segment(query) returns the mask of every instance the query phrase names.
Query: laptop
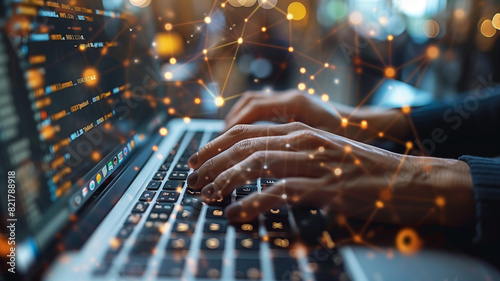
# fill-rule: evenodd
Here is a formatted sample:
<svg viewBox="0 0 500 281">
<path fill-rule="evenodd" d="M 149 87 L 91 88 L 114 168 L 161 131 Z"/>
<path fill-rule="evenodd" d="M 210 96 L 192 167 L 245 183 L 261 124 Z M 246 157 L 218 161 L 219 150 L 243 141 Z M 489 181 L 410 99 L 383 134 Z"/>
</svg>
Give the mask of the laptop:
<svg viewBox="0 0 500 281">
<path fill-rule="evenodd" d="M 326 214 L 316 207 L 283 206 L 270 210 L 251 223 L 230 225 L 224 216 L 225 206 L 273 184 L 277 179 L 261 178 L 237 188 L 232 195 L 210 205 L 203 203 L 199 191 L 187 187 L 186 178 L 192 172 L 186 160 L 202 146 L 218 136 L 223 128 L 223 120 L 211 119 L 221 113 L 213 103 L 196 106 L 193 99 L 205 101 L 217 96 L 217 84 L 202 87 L 197 83 L 202 63 L 194 59 L 163 66 L 151 43 L 158 40 L 155 11 L 148 1 L 99 1 L 4 1 L 3 30 L 0 36 L 0 108 L 1 173 L 8 178 L 2 181 L 2 211 L 3 234 L 2 238 L 3 278 L 10 280 L 317 280 L 500 280 L 498 271 L 481 260 L 440 250 L 420 250 L 409 255 L 393 247 L 340 244 Z M 201 35 L 186 51 L 195 57 L 204 39 Z M 200 34 L 219 31 L 203 29 Z M 209 118 L 197 119 L 184 116 L 201 116 Z"/>
</svg>

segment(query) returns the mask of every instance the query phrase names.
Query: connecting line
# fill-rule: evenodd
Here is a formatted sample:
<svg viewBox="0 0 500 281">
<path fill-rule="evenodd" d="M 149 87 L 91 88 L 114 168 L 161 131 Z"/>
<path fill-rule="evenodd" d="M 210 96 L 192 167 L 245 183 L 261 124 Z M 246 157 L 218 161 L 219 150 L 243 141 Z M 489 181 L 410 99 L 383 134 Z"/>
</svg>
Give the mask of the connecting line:
<svg viewBox="0 0 500 281">
<path fill-rule="evenodd" d="M 419 70 L 425 63 L 425 61 L 422 61 L 410 74 L 406 79 L 404 82 L 407 83 L 414 77 Z"/>
<path fill-rule="evenodd" d="M 407 148 L 403 156 L 403 157 L 398 165 L 397 170 L 396 170 L 394 175 L 391 180 L 391 181 L 388 186 L 388 189 L 389 187 L 392 191 L 392 187 L 395 181 L 397 176 L 398 176 L 399 172 L 407 157 L 409 152 L 409 149 Z"/>
<path fill-rule="evenodd" d="M 365 36 L 366 39 L 372 48 L 372 49 L 376 54 L 380 60 L 381 64 L 382 63 L 385 69 L 387 66 L 383 58 L 378 50 L 371 39 L 370 40 L 369 36 Z"/>
<path fill-rule="evenodd" d="M 364 225 L 359 233 L 359 234 L 361 237 L 368 226 L 368 223 L 369 225 L 378 211 L 378 209 L 380 208 L 376 207 L 375 208 L 368 219 L 368 221 L 367 219 Z"/>
<path fill-rule="evenodd" d="M 381 79 L 377 84 L 356 107 L 351 113 L 349 116 L 350 119 L 359 109 L 374 93 L 380 86 L 385 80 L 386 79 Z"/>
</svg>

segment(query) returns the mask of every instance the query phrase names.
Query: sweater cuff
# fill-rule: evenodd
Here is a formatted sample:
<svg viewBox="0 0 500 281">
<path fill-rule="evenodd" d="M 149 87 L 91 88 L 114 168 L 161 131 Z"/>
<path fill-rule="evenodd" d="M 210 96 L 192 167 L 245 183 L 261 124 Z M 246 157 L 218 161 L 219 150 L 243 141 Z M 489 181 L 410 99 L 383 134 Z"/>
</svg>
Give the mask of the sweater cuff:
<svg viewBox="0 0 500 281">
<path fill-rule="evenodd" d="M 500 160 L 496 159 L 484 158 L 466 155 L 458 158 L 469 165 L 474 187 L 474 191 L 476 203 L 476 235 L 473 241 L 475 243 L 482 244 L 486 243 L 495 244 L 499 244 L 500 229 Z"/>
</svg>

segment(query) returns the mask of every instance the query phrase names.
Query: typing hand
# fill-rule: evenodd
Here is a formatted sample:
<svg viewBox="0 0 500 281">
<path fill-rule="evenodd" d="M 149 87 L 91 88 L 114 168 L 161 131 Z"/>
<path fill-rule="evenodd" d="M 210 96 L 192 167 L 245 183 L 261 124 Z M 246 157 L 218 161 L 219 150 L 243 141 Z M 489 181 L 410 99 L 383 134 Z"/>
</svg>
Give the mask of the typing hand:
<svg viewBox="0 0 500 281">
<path fill-rule="evenodd" d="M 283 125 L 262 126 L 258 125 L 237 125 L 205 146 L 196 154 L 190 158 L 189 163 L 196 171 L 188 177 L 188 183 L 191 187 L 202 190 L 202 195 L 207 202 L 211 202 L 223 196 L 229 195 L 237 187 L 262 177 L 284 179 L 260 193 L 255 193 L 229 206 L 226 213 L 229 219 L 234 222 L 250 221 L 260 214 L 283 203 L 323 207 L 327 207 L 341 214 L 367 220 L 377 208 L 374 220 L 385 222 L 408 223 L 416 223 L 426 216 L 428 223 L 462 224 L 473 212 L 474 204 L 471 179 L 467 164 L 460 161 L 425 157 L 416 157 L 397 154 L 355 141 L 299 123 L 291 123 Z"/>
</svg>

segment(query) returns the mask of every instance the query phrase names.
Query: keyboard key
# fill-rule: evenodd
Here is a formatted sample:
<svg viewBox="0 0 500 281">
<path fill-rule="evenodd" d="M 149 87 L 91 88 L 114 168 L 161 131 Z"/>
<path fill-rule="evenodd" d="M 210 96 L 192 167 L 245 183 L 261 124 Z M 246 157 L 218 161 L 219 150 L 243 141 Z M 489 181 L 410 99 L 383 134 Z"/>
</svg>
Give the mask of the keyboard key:
<svg viewBox="0 0 500 281">
<path fill-rule="evenodd" d="M 146 267 L 146 265 L 145 264 L 135 263 L 127 263 L 121 268 L 120 273 L 121 276 L 133 276 L 138 277 L 143 275 L 145 271 Z"/>
<path fill-rule="evenodd" d="M 216 259 L 200 258 L 198 261 L 198 266 L 197 270 L 196 277 L 201 278 L 215 279 L 219 279 L 221 276 L 221 269 L 222 263 L 221 259 Z"/>
<path fill-rule="evenodd" d="M 155 180 L 151 181 L 147 186 L 146 189 L 149 190 L 158 190 L 161 185 L 161 181 L 153 181 Z"/>
<path fill-rule="evenodd" d="M 96 265 L 95 268 L 92 273 L 95 276 L 102 276 L 104 275 L 108 272 L 112 265 L 112 263 L 107 262 L 103 262 Z"/>
<path fill-rule="evenodd" d="M 169 202 L 173 203 L 177 201 L 179 195 L 180 194 L 175 191 L 162 191 L 157 199 L 157 202 Z"/>
<path fill-rule="evenodd" d="M 207 209 L 206 218 L 208 219 L 212 219 L 217 218 L 217 219 L 221 218 L 225 218 L 225 215 L 224 208 L 220 207 L 212 206 Z"/>
<path fill-rule="evenodd" d="M 167 243 L 166 249 L 169 250 L 189 250 L 190 242 L 191 241 L 189 237 L 177 237 L 175 238 L 171 238 Z"/>
<path fill-rule="evenodd" d="M 153 207 L 152 212 L 163 213 L 170 215 L 173 210 L 174 206 L 172 203 L 156 203 Z"/>
<path fill-rule="evenodd" d="M 269 240 L 269 244 L 271 249 L 279 249 L 283 250 L 284 249 L 291 249 L 293 245 L 293 238 L 286 236 L 283 236 L 279 237 L 270 237 Z"/>
<path fill-rule="evenodd" d="M 253 185 L 246 185 L 244 186 L 238 187 L 236 190 L 236 194 L 239 195 L 245 196 L 248 195 L 253 192 L 257 191 L 257 186 Z"/>
<path fill-rule="evenodd" d="M 273 208 L 268 211 L 264 213 L 264 216 L 269 217 L 287 217 L 288 215 L 288 211 L 286 206 L 284 205 L 283 205 L 276 208 Z"/>
<path fill-rule="evenodd" d="M 185 262 L 185 260 L 181 258 L 175 259 L 177 258 L 164 258 L 161 263 L 158 274 L 159 277 L 163 277 L 180 278 L 182 275 L 183 269 Z"/>
<path fill-rule="evenodd" d="M 288 218 L 267 218 L 265 221 L 265 226 L 267 231 L 270 232 L 283 232 L 287 233 L 291 232 L 291 227 L 289 223 Z"/>
<path fill-rule="evenodd" d="M 149 204 L 150 203 L 143 202 L 140 202 L 136 203 L 136 204 L 132 210 L 133 213 L 141 213 L 146 212 L 144 211 L 148 208 Z"/>
<path fill-rule="evenodd" d="M 185 182 L 184 181 L 172 180 L 168 180 L 164 186 L 163 185 L 163 190 L 182 190 Z"/>
<path fill-rule="evenodd" d="M 229 195 L 222 198 L 218 199 L 214 202 L 210 203 L 210 205 L 214 206 L 218 206 L 225 207 L 231 204 L 231 196 Z"/>
<path fill-rule="evenodd" d="M 204 225 L 204 233 L 226 233 L 227 227 L 227 223 L 228 222 L 220 220 L 222 221 L 206 221 Z"/>
<path fill-rule="evenodd" d="M 154 250 L 156 246 L 157 242 L 158 241 L 137 240 L 134 245 L 131 249 L 130 251 L 130 255 L 135 257 L 139 256 L 143 256 L 148 257 L 154 254 Z"/>
<path fill-rule="evenodd" d="M 173 227 L 172 232 L 176 233 L 180 233 L 191 234 L 194 232 L 194 223 L 192 222 L 175 222 L 174 226 Z"/>
<path fill-rule="evenodd" d="M 125 222 L 125 225 L 135 225 L 139 222 L 141 218 L 141 214 L 133 213 L 128 216 Z"/>
<path fill-rule="evenodd" d="M 187 172 L 183 171 L 173 171 L 169 177 L 170 180 L 186 180 L 187 176 Z"/>
<path fill-rule="evenodd" d="M 148 219 L 148 221 L 158 221 L 167 222 L 169 218 L 170 213 L 157 212 L 153 211 L 149 214 Z"/>
<path fill-rule="evenodd" d="M 235 249 L 242 250 L 253 250 L 253 251 L 261 249 L 260 248 L 260 241 L 261 240 L 250 237 L 240 237 L 235 239 Z"/>
<path fill-rule="evenodd" d="M 120 239 L 125 239 L 129 237 L 132 232 L 134 228 L 132 225 L 125 225 L 127 226 L 123 226 L 117 234 L 116 237 Z"/>
<path fill-rule="evenodd" d="M 323 232 L 326 228 L 326 223 L 319 209 L 314 208 L 297 206 L 292 206 L 291 210 L 298 229 L 299 234 L 302 241 L 307 245 L 314 245 L 318 242 L 318 238 L 322 236 Z"/>
<path fill-rule="evenodd" d="M 187 162 L 184 162 L 180 161 L 175 165 L 174 169 L 177 171 L 189 171 L 190 169 L 190 168 Z"/>
<path fill-rule="evenodd" d="M 154 191 L 150 191 L 146 190 L 146 192 L 145 190 L 139 199 L 141 201 L 150 202 L 155 195 L 157 193 Z"/>
<path fill-rule="evenodd" d="M 258 233 L 259 229 L 259 222 L 257 221 L 253 221 L 251 222 L 239 224 L 235 224 L 234 226 L 237 233 Z"/>
<path fill-rule="evenodd" d="M 260 182 L 261 184 L 262 189 L 265 189 L 269 187 L 279 181 L 279 179 L 267 178 L 261 178 Z"/>
<path fill-rule="evenodd" d="M 237 258 L 235 264 L 235 276 L 234 274 L 235 279 L 239 279 L 256 280 L 261 279 L 260 261 L 259 259 L 245 258 Z"/>
<path fill-rule="evenodd" d="M 201 189 L 194 189 L 190 187 L 188 187 L 186 191 L 186 194 L 193 196 L 200 196 L 201 194 Z"/>
<path fill-rule="evenodd" d="M 223 251 L 224 249 L 224 245 L 225 241 L 224 239 L 219 237 L 211 236 L 212 237 L 207 237 L 202 239 L 200 247 L 201 250 L 216 251 Z"/>
<path fill-rule="evenodd" d="M 163 163 L 160 167 L 158 171 L 160 172 L 164 172 L 168 171 L 169 167 L 170 169 L 170 163 L 168 162 L 164 162 L 166 163 Z"/>
<path fill-rule="evenodd" d="M 158 171 L 160 172 L 155 173 L 153 177 L 153 180 L 158 180 L 160 181 L 164 179 L 166 175 L 166 172 L 162 171 Z"/>
<path fill-rule="evenodd" d="M 184 206 L 179 212 L 178 210 L 177 217 L 178 219 L 195 220 L 197 220 L 199 213 L 199 211 L 194 209 L 194 208 L 188 206 Z"/>
<path fill-rule="evenodd" d="M 298 280 L 296 281 L 302 280 L 302 274 L 295 259 L 291 257 L 274 257 L 272 261 L 273 261 L 274 271 L 274 275 L 276 280 Z"/>
<path fill-rule="evenodd" d="M 164 226 L 165 228 L 165 223 L 161 221 L 157 221 L 148 219 L 145 223 L 139 234 L 161 234 L 163 231 Z"/>
<path fill-rule="evenodd" d="M 187 196 L 185 195 L 181 203 L 182 206 L 190 206 L 199 211 L 200 211 L 203 204 L 203 202 L 202 198 L 198 197 L 191 196 Z"/>
</svg>

